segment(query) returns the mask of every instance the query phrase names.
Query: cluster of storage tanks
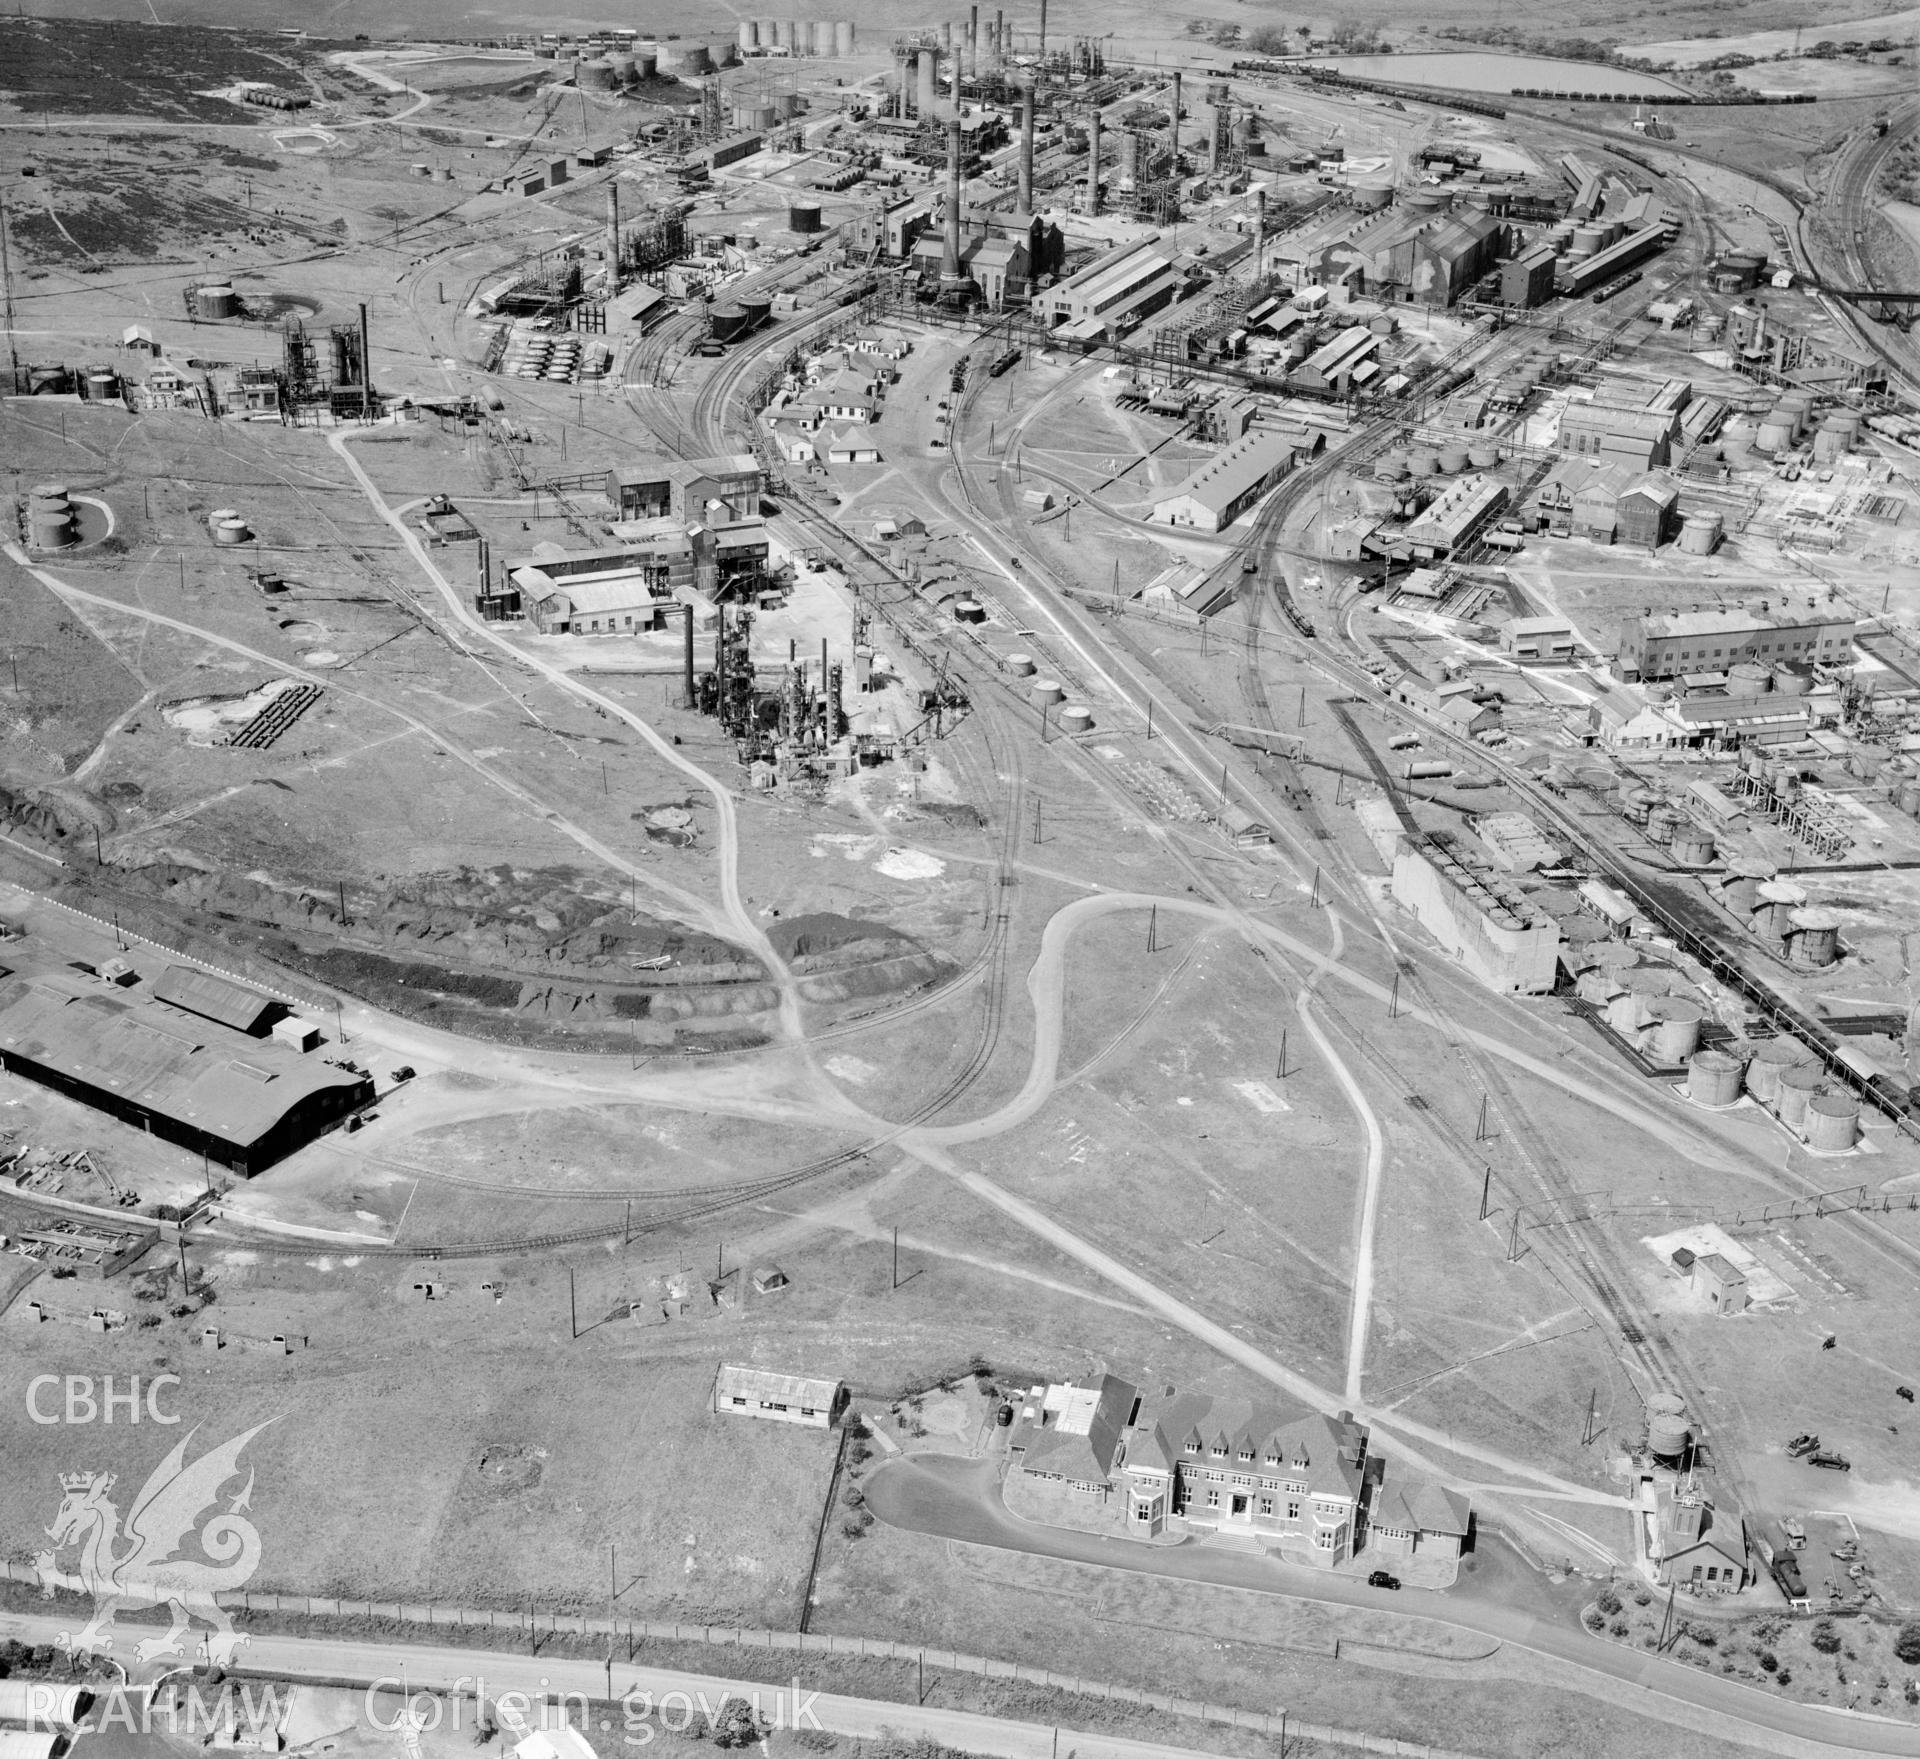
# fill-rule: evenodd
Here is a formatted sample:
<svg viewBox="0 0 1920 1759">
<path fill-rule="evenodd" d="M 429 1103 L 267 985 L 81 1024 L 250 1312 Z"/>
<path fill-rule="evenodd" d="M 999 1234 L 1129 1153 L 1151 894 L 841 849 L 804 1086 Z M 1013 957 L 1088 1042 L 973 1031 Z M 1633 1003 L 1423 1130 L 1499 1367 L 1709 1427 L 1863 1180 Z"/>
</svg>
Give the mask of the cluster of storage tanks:
<svg viewBox="0 0 1920 1759">
<path fill-rule="evenodd" d="M 656 77 L 660 69 L 660 52 L 653 48 L 628 52 L 617 52 L 598 59 L 583 61 L 576 66 L 576 84 L 585 90 L 616 91 Z M 708 57 L 708 66 L 701 71 L 711 71 L 711 53 L 703 45 L 689 45 Z"/>
<path fill-rule="evenodd" d="M 1775 457 L 1810 445 L 1816 463 L 1831 463 L 1855 449 L 1866 418 L 1852 409 L 1832 408 L 1821 416 L 1813 392 L 1791 391 L 1782 395 L 1771 411 L 1759 416 L 1754 442 L 1754 450 Z"/>
<path fill-rule="evenodd" d="M 27 512 L 28 539 L 31 547 L 40 550 L 57 550 L 71 547 L 79 542 L 79 529 L 73 504 L 65 485 L 51 482 L 37 485 L 29 492 Z"/>
<path fill-rule="evenodd" d="M 1717 852 L 1713 834 L 1699 825 L 1691 815 L 1672 805 L 1657 790 L 1629 781 L 1620 790 L 1619 809 L 1628 823 L 1644 830 L 1649 842 L 1667 851 L 1678 865 L 1703 867 L 1712 863 Z"/>
<path fill-rule="evenodd" d="M 244 544 L 252 540 L 254 534 L 244 517 L 235 509 L 218 509 L 208 514 L 207 519 L 210 534 L 217 545 L 230 547 Z"/>
<path fill-rule="evenodd" d="M 1697 1051 L 1690 1060 L 1687 1093 L 1695 1103 L 1716 1108 L 1732 1107 L 1745 1095 L 1771 1112 L 1813 1152 L 1844 1153 L 1858 1144 L 1861 1101 L 1843 1086 L 1828 1079 L 1819 1058 L 1799 1040 L 1784 1036 L 1754 1044 L 1739 1043 Z"/>
<path fill-rule="evenodd" d="M 1381 482 L 1396 483 L 1408 480 L 1460 475 L 1469 470 L 1491 470 L 1501 463 L 1501 454 L 1496 444 L 1477 442 L 1431 449 L 1385 453 L 1376 462 L 1373 475 Z"/>
<path fill-rule="evenodd" d="M 801 20 L 739 20 L 735 46 L 742 52 L 782 48 L 792 55 L 848 57 L 855 52 L 855 26 L 851 21 Z"/>
<path fill-rule="evenodd" d="M 1608 1026 L 1649 1061 L 1668 1068 L 1684 1067 L 1697 1050 L 1707 1014 L 1706 1005 L 1693 997 L 1669 993 L 1674 974 L 1666 967 L 1640 967 L 1636 951 L 1625 941 L 1596 942 L 1586 955 L 1590 962 L 1576 981 L 1576 994 L 1602 1012 Z"/>
<path fill-rule="evenodd" d="M 1798 965 L 1816 969 L 1832 965 L 1839 956 L 1839 923 L 1832 913 L 1809 904 L 1806 890 L 1794 882 L 1737 868 L 1720 878 L 1719 897 L 1723 907 L 1775 953 Z"/>
</svg>

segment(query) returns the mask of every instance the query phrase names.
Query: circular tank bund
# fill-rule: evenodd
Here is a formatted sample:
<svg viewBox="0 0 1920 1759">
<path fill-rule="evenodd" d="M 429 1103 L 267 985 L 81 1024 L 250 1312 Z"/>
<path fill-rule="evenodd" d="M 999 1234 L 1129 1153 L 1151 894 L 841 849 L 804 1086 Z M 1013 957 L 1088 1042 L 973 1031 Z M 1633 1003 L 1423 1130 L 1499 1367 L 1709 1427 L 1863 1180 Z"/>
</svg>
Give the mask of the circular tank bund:
<svg viewBox="0 0 1920 1759">
<path fill-rule="evenodd" d="M 801 234 L 812 234 L 822 231 L 822 209 L 818 202 L 793 202 L 789 208 L 789 230 Z"/>
<path fill-rule="evenodd" d="M 1743 1070 L 1739 1059 L 1721 1050 L 1710 1049 L 1696 1052 L 1689 1061 L 1688 1094 L 1696 1103 L 1715 1106 L 1733 1105 L 1739 1098 Z"/>
<path fill-rule="evenodd" d="M 1843 1152 L 1854 1147 L 1858 1138 L 1859 1102 L 1849 1094 L 1824 1094 L 1813 1097 L 1808 1103 L 1804 1123 L 1804 1136 L 1809 1149 L 1827 1152 Z"/>
<path fill-rule="evenodd" d="M 1660 1060 L 1669 1064 L 1685 1063 L 1697 1051 L 1704 1012 L 1699 1004 L 1686 998 L 1668 997 L 1656 999 L 1651 1005 L 1655 1023 L 1653 1042 L 1655 1053 Z"/>
<path fill-rule="evenodd" d="M 1804 1133 L 1806 1113 L 1810 1102 L 1822 1085 L 1824 1075 L 1817 1065 L 1803 1065 L 1784 1070 L 1779 1077 L 1776 1098 L 1776 1110 L 1782 1122 Z"/>
<path fill-rule="evenodd" d="M 1799 1041 L 1787 1038 L 1777 1038 L 1760 1044 L 1747 1068 L 1745 1080 L 1748 1091 L 1766 1104 L 1776 1104 L 1780 1074 L 1786 1069 L 1815 1061 Z"/>
<path fill-rule="evenodd" d="M 1004 668 L 1011 674 L 1021 677 L 1032 676 L 1036 669 L 1034 661 L 1030 655 L 1023 652 L 1015 652 L 1007 655 Z"/>
<path fill-rule="evenodd" d="M 1093 724 L 1093 717 L 1090 709 L 1084 705 L 1070 704 L 1062 707 L 1059 714 L 1058 723 L 1062 731 L 1071 733 L 1090 731 Z"/>
<path fill-rule="evenodd" d="M 1059 681 L 1048 678 L 1035 679 L 1030 689 L 1030 699 L 1043 706 L 1061 702 L 1064 698 L 1064 691 Z"/>
</svg>

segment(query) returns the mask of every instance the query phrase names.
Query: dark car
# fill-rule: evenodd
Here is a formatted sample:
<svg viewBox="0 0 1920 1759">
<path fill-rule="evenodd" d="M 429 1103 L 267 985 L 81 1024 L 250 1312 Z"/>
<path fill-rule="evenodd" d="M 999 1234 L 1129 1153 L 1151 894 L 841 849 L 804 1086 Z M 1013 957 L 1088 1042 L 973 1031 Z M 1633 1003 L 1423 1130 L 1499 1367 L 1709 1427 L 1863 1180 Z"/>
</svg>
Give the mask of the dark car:
<svg viewBox="0 0 1920 1759">
<path fill-rule="evenodd" d="M 1811 1465 L 1824 1469 L 1845 1472 L 1851 1469 L 1851 1461 L 1838 1454 L 1822 1450 L 1812 1453 L 1808 1458 Z"/>
<path fill-rule="evenodd" d="M 1900 1385 L 1895 1390 L 1897 1396 L 1910 1403 L 1915 1402 L 1915 1392 L 1910 1386 Z"/>
<path fill-rule="evenodd" d="M 1009 1426 L 1013 1423 L 1014 1417 L 1013 1407 L 1009 1404 L 1001 1404 L 996 1413 L 996 1422 L 998 1426 L 1005 1427 Z"/>
<path fill-rule="evenodd" d="M 411 1065 L 402 1065 L 393 1070 L 392 1078 L 395 1083 L 401 1083 L 414 1079 L 416 1072 Z"/>
<path fill-rule="evenodd" d="M 1385 1570 L 1376 1569 L 1368 1576 L 1368 1585 L 1372 1587 L 1398 1591 L 1401 1586 L 1399 1579 Z"/>
</svg>

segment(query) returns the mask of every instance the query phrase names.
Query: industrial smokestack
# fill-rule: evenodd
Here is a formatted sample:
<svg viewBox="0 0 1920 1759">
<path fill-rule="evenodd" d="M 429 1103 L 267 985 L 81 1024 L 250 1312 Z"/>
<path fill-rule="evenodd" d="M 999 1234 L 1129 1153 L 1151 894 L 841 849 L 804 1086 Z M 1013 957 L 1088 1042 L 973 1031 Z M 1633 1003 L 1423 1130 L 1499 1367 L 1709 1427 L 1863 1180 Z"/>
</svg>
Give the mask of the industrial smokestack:
<svg viewBox="0 0 1920 1759">
<path fill-rule="evenodd" d="M 1040 0 L 1039 31 L 1038 49 L 1041 67 L 1044 68 L 1045 64 L 1047 29 L 1047 0 Z"/>
<path fill-rule="evenodd" d="M 920 51 L 918 69 L 917 116 L 924 121 L 934 115 L 935 73 L 937 56 L 933 49 L 927 48 Z"/>
<path fill-rule="evenodd" d="M 1086 211 L 1089 216 L 1097 216 L 1100 211 L 1100 184 L 1102 139 L 1100 110 L 1096 107 L 1092 110 L 1089 133 L 1088 183 Z"/>
<path fill-rule="evenodd" d="M 1254 230 L 1253 271 L 1257 279 L 1263 272 L 1263 266 L 1266 223 L 1266 185 L 1256 185 L 1253 190 L 1254 208 Z"/>
<path fill-rule="evenodd" d="M 966 39 L 967 73 L 968 78 L 977 80 L 979 75 L 978 53 L 979 31 L 979 4 L 972 4 L 970 10 Z"/>
<path fill-rule="evenodd" d="M 948 122 L 947 141 L 947 188 L 941 277 L 944 288 L 957 287 L 963 280 L 960 256 L 960 235 L 962 124 L 957 115 Z"/>
<path fill-rule="evenodd" d="M 360 361 L 363 419 L 370 419 L 372 398 L 369 325 L 367 304 L 363 302 L 359 304 Z"/>
<path fill-rule="evenodd" d="M 943 21 L 940 26 L 940 44 L 943 52 L 950 54 L 953 47 L 953 29 L 951 21 Z"/>
<path fill-rule="evenodd" d="M 1035 91 L 1032 81 L 1028 80 L 1022 90 L 1022 112 L 1018 183 L 1018 204 L 1021 212 L 1031 214 L 1033 210 L 1033 168 Z"/>
<path fill-rule="evenodd" d="M 1176 69 L 1172 74 L 1169 112 L 1172 150 L 1174 158 L 1174 168 L 1177 176 L 1178 164 L 1181 106 L 1181 73 Z"/>
<path fill-rule="evenodd" d="M 617 179 L 607 184 L 607 217 L 608 287 L 610 293 L 618 293 L 620 285 L 620 235 L 619 192 Z"/>
<path fill-rule="evenodd" d="M 1004 15 L 1004 10 L 996 10 L 992 38 L 992 55 L 995 71 L 1003 70 L 1006 57 L 1006 45 Z"/>
</svg>

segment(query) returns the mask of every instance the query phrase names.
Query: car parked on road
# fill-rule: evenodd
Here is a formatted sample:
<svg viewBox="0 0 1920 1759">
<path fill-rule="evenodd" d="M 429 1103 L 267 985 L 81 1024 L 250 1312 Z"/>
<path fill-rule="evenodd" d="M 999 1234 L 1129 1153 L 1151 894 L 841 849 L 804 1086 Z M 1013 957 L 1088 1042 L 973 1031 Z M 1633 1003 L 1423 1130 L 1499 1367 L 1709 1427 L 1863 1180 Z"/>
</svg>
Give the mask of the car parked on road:
<svg viewBox="0 0 1920 1759">
<path fill-rule="evenodd" d="M 1400 1580 L 1385 1570 L 1376 1569 L 1368 1576 L 1368 1586 L 1390 1590 L 1399 1590 L 1401 1586 Z"/>
</svg>

